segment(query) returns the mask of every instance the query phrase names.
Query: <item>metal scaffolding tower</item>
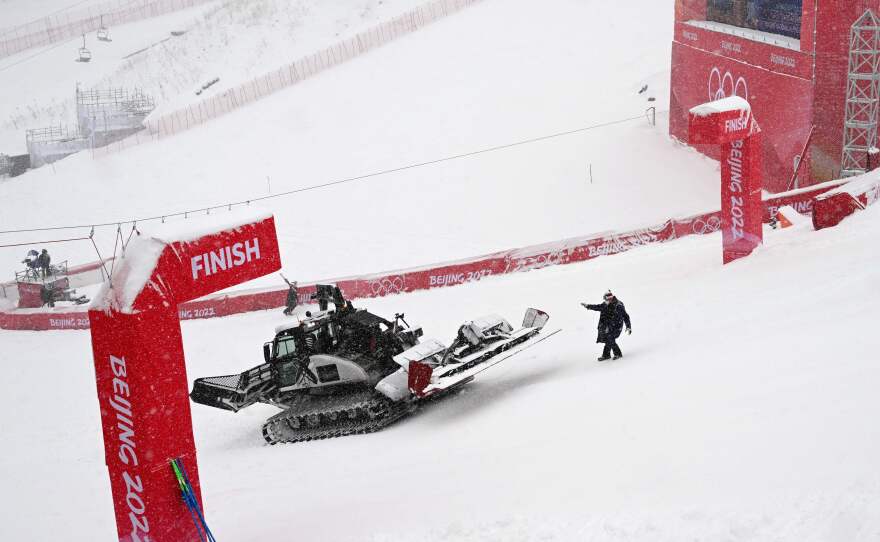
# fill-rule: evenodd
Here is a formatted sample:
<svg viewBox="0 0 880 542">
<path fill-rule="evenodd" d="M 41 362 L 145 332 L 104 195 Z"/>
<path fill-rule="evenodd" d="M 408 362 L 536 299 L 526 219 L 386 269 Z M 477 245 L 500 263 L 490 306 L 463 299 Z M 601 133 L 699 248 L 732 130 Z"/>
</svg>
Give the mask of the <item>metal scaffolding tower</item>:
<svg viewBox="0 0 880 542">
<path fill-rule="evenodd" d="M 846 177 L 861 174 L 869 169 L 869 152 L 877 146 L 878 124 L 878 112 L 880 112 L 880 20 L 871 10 L 867 10 L 853 25 L 851 30 L 847 92 L 844 125 L 843 153 L 841 165 L 841 176 Z"/>
</svg>

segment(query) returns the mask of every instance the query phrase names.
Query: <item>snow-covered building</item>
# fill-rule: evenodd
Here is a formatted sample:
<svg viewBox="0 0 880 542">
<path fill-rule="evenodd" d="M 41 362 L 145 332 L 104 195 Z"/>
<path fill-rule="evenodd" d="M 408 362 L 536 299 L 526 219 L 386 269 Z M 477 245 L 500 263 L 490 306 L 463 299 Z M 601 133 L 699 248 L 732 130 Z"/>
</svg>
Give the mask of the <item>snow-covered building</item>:
<svg viewBox="0 0 880 542">
<path fill-rule="evenodd" d="M 836 178 L 852 172 L 853 166 L 844 164 L 844 145 L 851 145 L 856 170 L 868 169 L 867 152 L 876 142 L 877 110 L 878 102 L 869 80 L 864 92 L 858 87 L 861 75 L 851 76 L 854 68 L 870 79 L 876 74 L 877 58 L 864 57 L 850 66 L 850 57 L 859 54 L 859 39 L 853 40 L 852 26 L 865 16 L 868 9 L 880 15 L 880 1 L 876 0 L 784 0 L 773 2 L 762 0 L 679 0 L 676 4 L 670 107 L 670 134 L 681 140 L 687 140 L 687 111 L 695 105 L 727 96 L 738 95 L 749 100 L 764 134 L 763 160 L 766 189 L 775 192 Z M 708 147 L 696 146 L 703 152 L 713 156 L 717 151 Z M 852 108 L 853 103 L 867 106 Z M 803 155 L 803 166 L 797 168 Z"/>
<path fill-rule="evenodd" d="M 155 107 L 154 99 L 139 89 L 128 90 L 119 88 L 103 90 L 82 90 L 77 87 L 76 94 L 77 120 L 80 131 L 84 136 L 92 139 L 93 146 L 99 147 L 128 136 L 143 129 L 143 122 L 146 117 Z"/>
<path fill-rule="evenodd" d="M 156 107 L 153 98 L 139 89 L 129 90 L 120 88 L 103 90 L 83 90 L 76 88 L 77 127 L 71 128 L 62 126 L 28 130 L 26 137 L 32 167 L 39 167 L 83 150 L 105 146 L 144 129 L 143 124 L 145 117 Z"/>
</svg>

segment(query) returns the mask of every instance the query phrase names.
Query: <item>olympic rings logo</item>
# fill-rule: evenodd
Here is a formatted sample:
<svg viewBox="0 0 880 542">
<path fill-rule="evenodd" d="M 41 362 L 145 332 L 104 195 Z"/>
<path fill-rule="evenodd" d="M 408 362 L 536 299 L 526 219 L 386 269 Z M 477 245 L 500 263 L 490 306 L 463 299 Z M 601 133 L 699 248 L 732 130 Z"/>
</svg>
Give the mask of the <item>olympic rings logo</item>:
<svg viewBox="0 0 880 542">
<path fill-rule="evenodd" d="M 537 267 L 536 268 L 541 268 L 558 264 L 558 263 L 563 257 L 565 253 L 565 250 L 558 250 L 548 253 L 539 255 L 534 263 Z"/>
<path fill-rule="evenodd" d="M 369 281 L 368 285 L 371 291 L 373 296 L 380 297 L 393 294 L 401 293 L 404 288 L 404 278 L 401 276 L 394 276 L 392 277 L 382 277 L 384 278 Z"/>
<path fill-rule="evenodd" d="M 721 229 L 721 219 L 715 215 L 705 220 L 698 219 L 692 223 L 692 230 L 694 234 L 702 235 L 716 232 Z"/>
<path fill-rule="evenodd" d="M 508 259 L 505 268 L 505 273 L 512 273 L 531 270 L 544 268 L 545 267 L 558 265 L 566 258 L 570 255 L 570 249 L 560 249 L 546 253 L 540 254 L 536 256 L 530 256 L 514 259 Z"/>
<path fill-rule="evenodd" d="M 738 96 L 748 100 L 749 96 L 748 84 L 744 77 L 735 78 L 728 70 L 722 75 L 721 70 L 715 66 L 710 72 L 708 87 L 709 97 L 709 101 L 713 101 L 734 96 Z"/>
<path fill-rule="evenodd" d="M 633 232 L 635 239 L 629 239 L 628 242 L 633 245 L 637 245 L 652 244 L 658 239 L 659 235 L 654 231 L 650 229 L 644 229 Z"/>
</svg>

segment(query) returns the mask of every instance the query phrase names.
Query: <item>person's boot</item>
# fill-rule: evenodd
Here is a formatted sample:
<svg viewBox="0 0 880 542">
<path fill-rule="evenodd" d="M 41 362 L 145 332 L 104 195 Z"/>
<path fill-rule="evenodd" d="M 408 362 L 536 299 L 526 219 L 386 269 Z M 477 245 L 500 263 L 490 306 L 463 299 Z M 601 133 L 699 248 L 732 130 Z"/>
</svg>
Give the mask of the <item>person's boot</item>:
<svg viewBox="0 0 880 542">
<path fill-rule="evenodd" d="M 598 358 L 598 361 L 601 362 L 611 359 L 612 359 L 609 355 L 603 354 L 602 356 Z"/>
<path fill-rule="evenodd" d="M 622 353 L 618 353 L 620 354 L 615 354 L 612 359 L 613 360 L 617 360 L 623 357 Z"/>
</svg>

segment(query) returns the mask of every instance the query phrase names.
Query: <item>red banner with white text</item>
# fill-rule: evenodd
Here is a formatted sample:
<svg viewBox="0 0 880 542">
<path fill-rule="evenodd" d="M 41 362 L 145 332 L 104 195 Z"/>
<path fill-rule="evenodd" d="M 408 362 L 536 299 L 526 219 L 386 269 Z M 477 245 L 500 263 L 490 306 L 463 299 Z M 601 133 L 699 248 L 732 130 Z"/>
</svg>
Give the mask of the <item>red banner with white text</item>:
<svg viewBox="0 0 880 542">
<path fill-rule="evenodd" d="M 202 505 L 178 306 L 179 304 L 279 270 L 281 266 L 273 217 L 262 217 L 237 223 L 221 231 L 195 233 L 192 238 L 140 235 L 133 240 L 112 279 L 88 312 L 105 451 L 105 462 L 108 468 L 119 542 L 198 542 L 203 539 L 181 497 L 180 488 L 169 461 L 179 459 L 187 471 L 196 500 Z"/>
</svg>

